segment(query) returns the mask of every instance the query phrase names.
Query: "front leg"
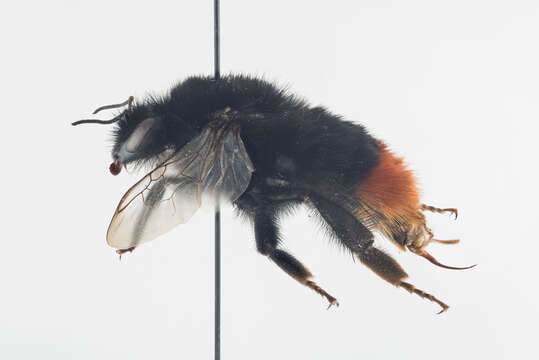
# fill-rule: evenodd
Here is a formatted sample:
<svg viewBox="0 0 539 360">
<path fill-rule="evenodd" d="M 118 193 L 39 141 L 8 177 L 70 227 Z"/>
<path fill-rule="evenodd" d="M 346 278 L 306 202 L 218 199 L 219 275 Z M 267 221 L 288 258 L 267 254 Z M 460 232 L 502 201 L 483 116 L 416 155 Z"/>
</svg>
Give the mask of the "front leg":
<svg viewBox="0 0 539 360">
<path fill-rule="evenodd" d="M 260 253 L 267 256 L 276 264 L 289 275 L 302 284 L 310 288 L 327 299 L 329 303 L 329 308 L 333 305 L 338 305 L 338 301 L 315 283 L 314 281 L 310 280 L 312 276 L 311 272 L 298 260 L 287 252 L 277 248 L 279 244 L 279 231 L 277 223 L 276 212 L 274 208 L 267 207 L 257 209 L 254 215 L 254 226 L 257 248 Z"/>
</svg>

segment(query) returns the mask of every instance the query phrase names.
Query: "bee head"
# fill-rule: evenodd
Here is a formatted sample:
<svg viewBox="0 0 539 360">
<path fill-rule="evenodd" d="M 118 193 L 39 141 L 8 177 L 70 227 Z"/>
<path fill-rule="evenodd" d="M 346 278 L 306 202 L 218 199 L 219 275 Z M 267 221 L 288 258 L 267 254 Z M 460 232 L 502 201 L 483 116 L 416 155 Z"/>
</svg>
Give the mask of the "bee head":
<svg viewBox="0 0 539 360">
<path fill-rule="evenodd" d="M 170 144 L 167 128 L 167 121 L 162 115 L 152 112 L 150 107 L 146 105 L 140 105 L 128 110 L 116 124 L 114 131 L 114 143 L 112 151 L 112 157 L 114 161 L 111 165 L 110 169 L 112 174 L 116 175 L 120 172 L 121 167 L 132 163 L 139 164 L 155 161 L 166 151 Z"/>
<path fill-rule="evenodd" d="M 78 125 L 84 123 L 114 124 L 112 157 L 113 161 L 109 168 L 112 175 L 120 174 L 121 168 L 129 164 L 142 165 L 153 164 L 163 161 L 170 152 L 185 144 L 193 134 L 194 130 L 178 117 L 167 111 L 162 102 L 152 99 L 144 103 L 133 105 L 133 96 L 121 104 L 103 106 L 97 109 L 94 114 L 102 110 L 127 106 L 128 108 L 112 119 L 105 121 L 93 119 L 74 122 L 73 125 Z"/>
</svg>

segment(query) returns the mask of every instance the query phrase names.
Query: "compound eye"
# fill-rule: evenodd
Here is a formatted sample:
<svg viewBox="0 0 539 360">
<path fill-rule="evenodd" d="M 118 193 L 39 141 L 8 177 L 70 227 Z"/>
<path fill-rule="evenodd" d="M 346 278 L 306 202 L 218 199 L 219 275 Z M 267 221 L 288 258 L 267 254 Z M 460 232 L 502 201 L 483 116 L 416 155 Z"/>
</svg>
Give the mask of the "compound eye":
<svg viewBox="0 0 539 360">
<path fill-rule="evenodd" d="M 130 136 L 125 145 L 125 150 L 131 153 L 135 153 L 142 143 L 145 137 L 152 127 L 156 121 L 156 118 L 148 118 L 140 123 Z"/>
</svg>

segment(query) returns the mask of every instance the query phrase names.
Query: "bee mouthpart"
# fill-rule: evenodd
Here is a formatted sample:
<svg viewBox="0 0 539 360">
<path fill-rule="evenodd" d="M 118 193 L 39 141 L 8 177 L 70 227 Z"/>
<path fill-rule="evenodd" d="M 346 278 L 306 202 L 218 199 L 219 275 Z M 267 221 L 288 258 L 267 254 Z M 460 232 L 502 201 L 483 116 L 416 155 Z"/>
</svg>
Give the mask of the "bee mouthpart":
<svg viewBox="0 0 539 360">
<path fill-rule="evenodd" d="M 110 164 L 109 169 L 112 175 L 117 175 L 121 172 L 122 166 L 121 160 L 117 159 L 115 161 Z"/>
</svg>

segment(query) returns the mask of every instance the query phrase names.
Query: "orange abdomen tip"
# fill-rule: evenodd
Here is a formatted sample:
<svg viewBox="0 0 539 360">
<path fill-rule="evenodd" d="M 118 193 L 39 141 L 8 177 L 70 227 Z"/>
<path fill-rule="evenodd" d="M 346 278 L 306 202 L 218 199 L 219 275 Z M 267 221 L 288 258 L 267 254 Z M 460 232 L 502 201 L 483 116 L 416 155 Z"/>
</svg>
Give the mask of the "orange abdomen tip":
<svg viewBox="0 0 539 360">
<path fill-rule="evenodd" d="M 405 165 L 403 159 L 393 154 L 382 141 L 378 142 L 379 155 L 377 164 L 371 170 L 364 180 L 359 183 L 355 190 L 357 196 L 374 206 L 385 215 L 389 217 L 411 215 L 417 211 L 420 205 L 419 198 L 419 192 L 413 174 Z"/>
</svg>

